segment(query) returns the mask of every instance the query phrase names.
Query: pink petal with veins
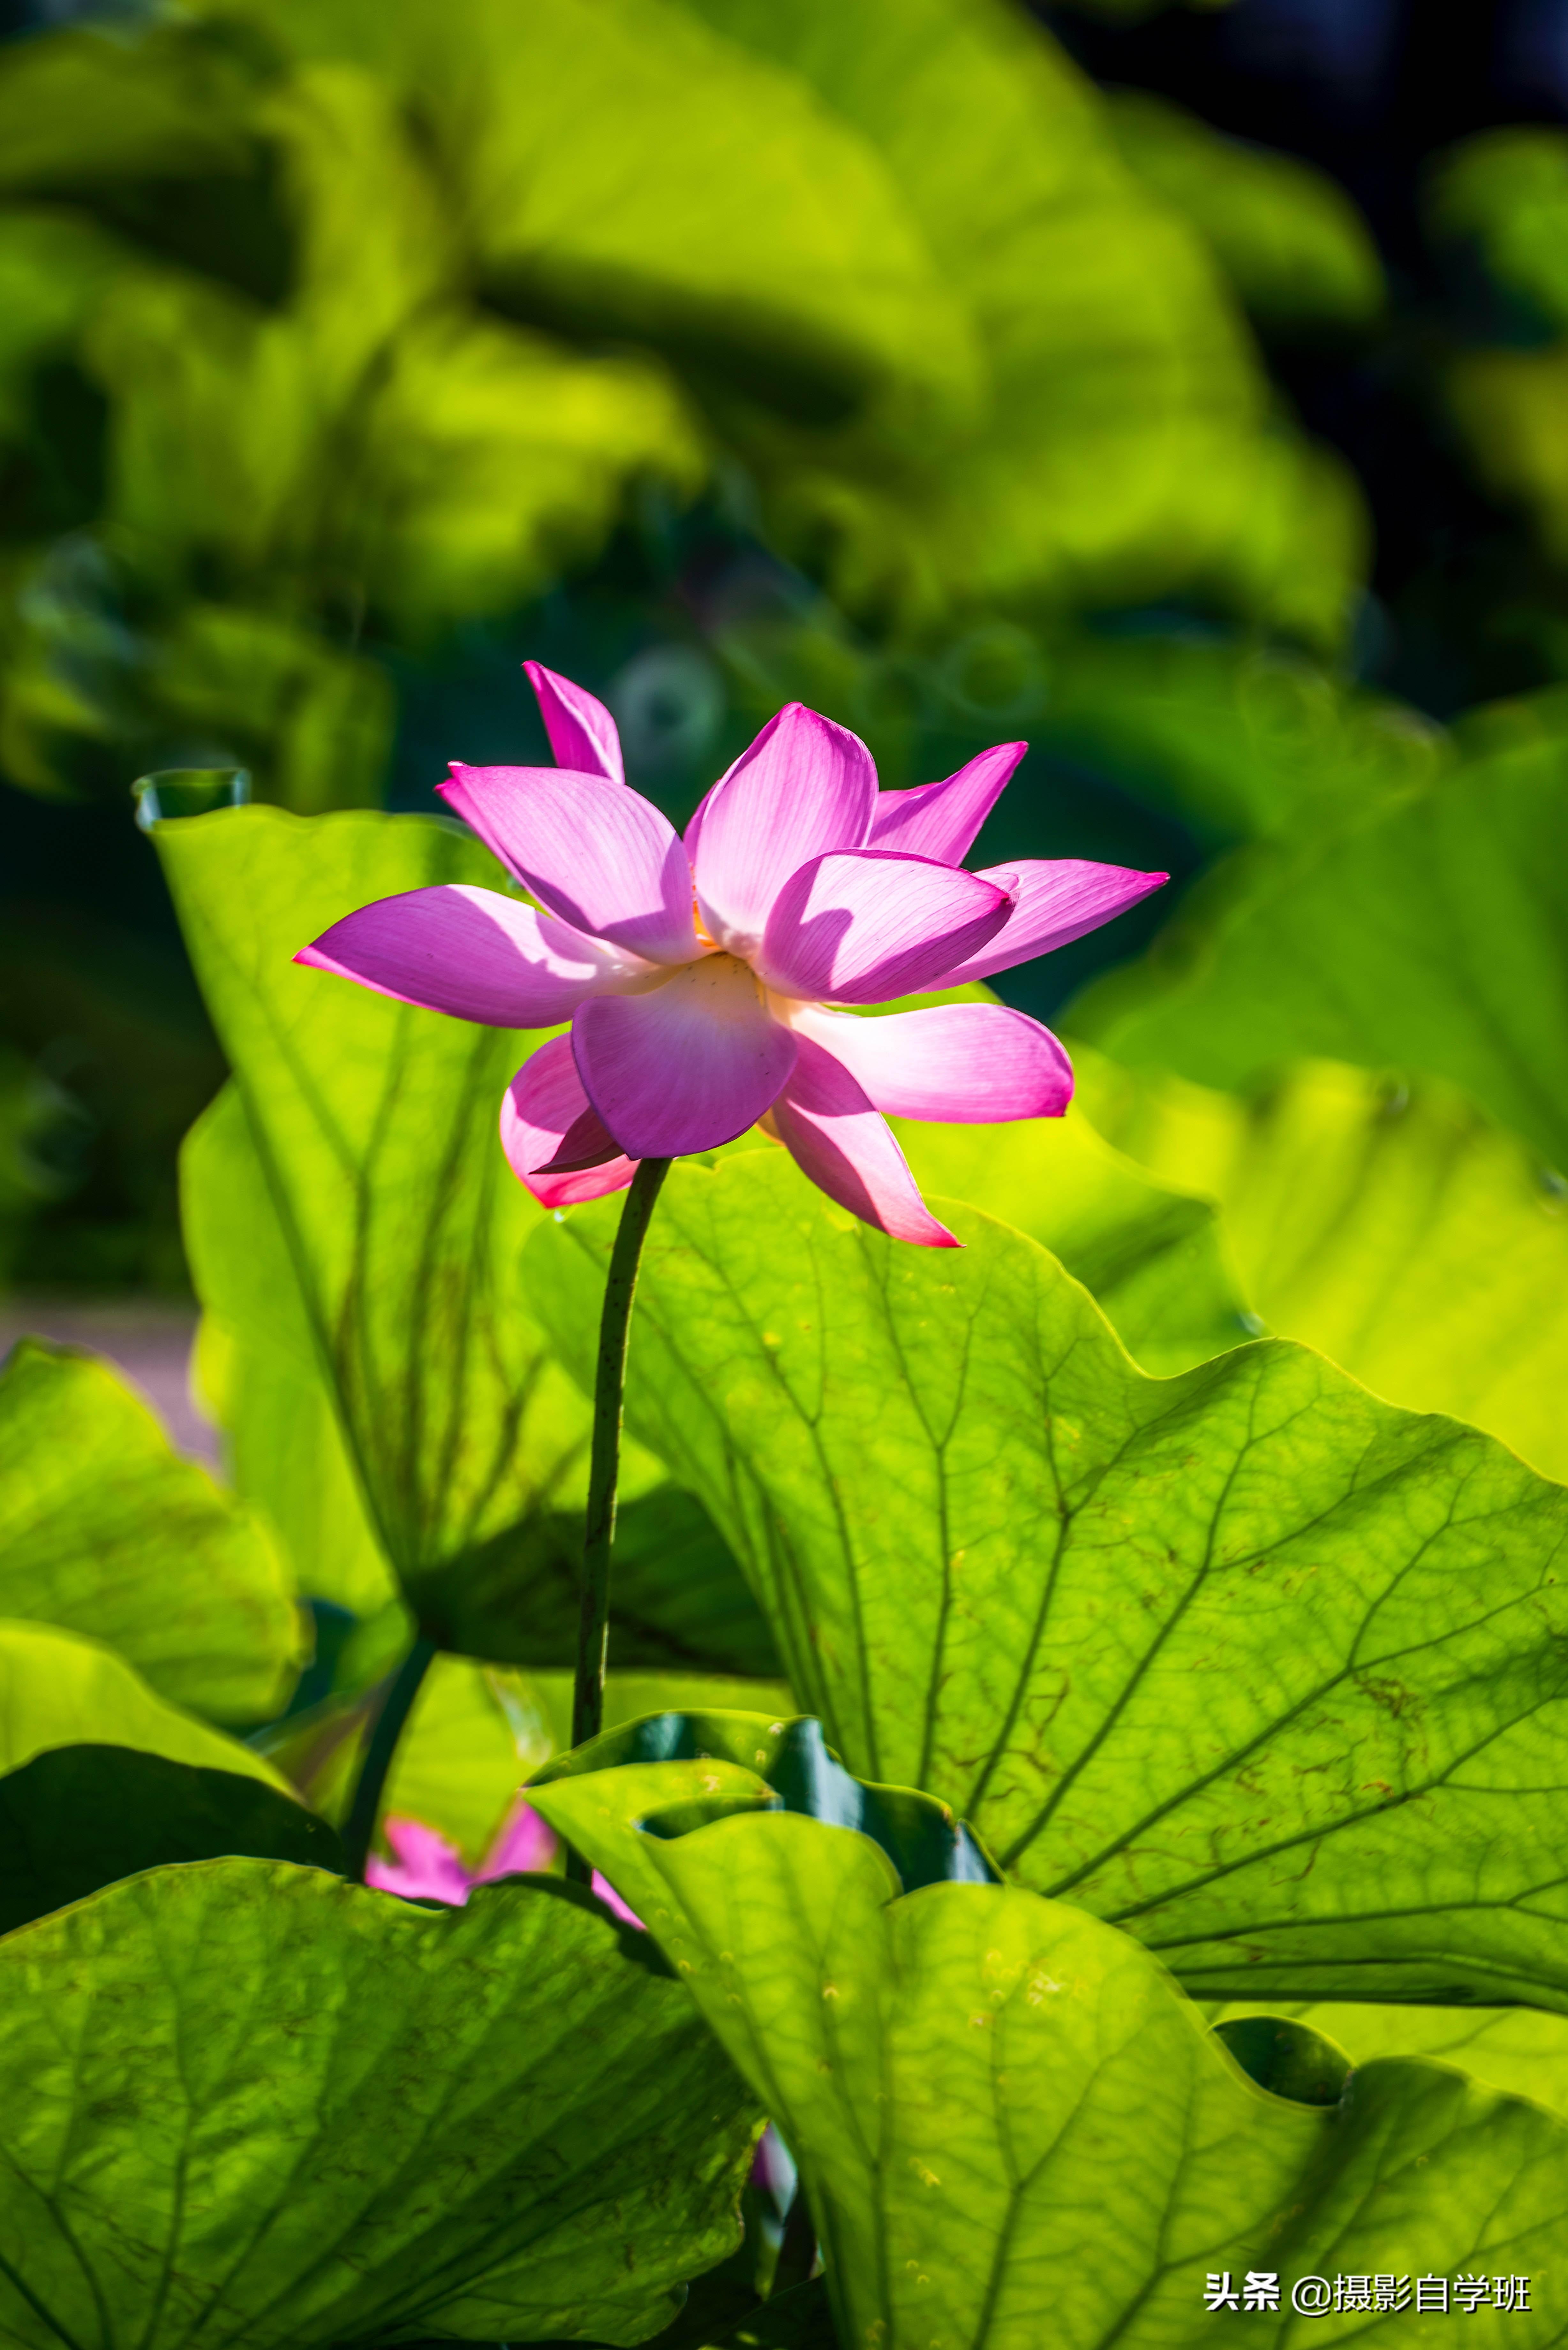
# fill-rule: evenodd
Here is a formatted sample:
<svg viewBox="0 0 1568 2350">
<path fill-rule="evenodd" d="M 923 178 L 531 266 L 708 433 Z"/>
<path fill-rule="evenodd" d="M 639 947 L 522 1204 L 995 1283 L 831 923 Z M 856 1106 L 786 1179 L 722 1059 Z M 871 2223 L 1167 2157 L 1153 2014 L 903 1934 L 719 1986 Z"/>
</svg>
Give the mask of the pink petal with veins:
<svg viewBox="0 0 1568 2350">
<path fill-rule="evenodd" d="M 867 846 L 916 855 L 947 864 L 961 864 L 1028 747 L 1023 743 L 998 745 L 979 754 L 948 779 L 908 790 L 880 792 L 876 801 Z"/>
<path fill-rule="evenodd" d="M 656 967 L 497 892 L 469 885 L 449 883 L 377 900 L 346 916 L 293 958 L 299 963 L 343 976 L 385 996 L 480 1024 L 513 1028 L 556 1025 L 594 992 L 638 982 Z"/>
<path fill-rule="evenodd" d="M 778 712 L 702 804 L 689 833 L 691 865 L 702 920 L 713 937 L 742 955 L 762 937 L 774 900 L 794 870 L 826 849 L 859 847 L 867 835 L 877 791 L 875 766 L 864 744 L 853 733 L 796 703 Z"/>
<path fill-rule="evenodd" d="M 850 1073 L 871 1104 L 885 1115 L 946 1122 L 1000 1122 L 1061 1115 L 1071 1098 L 1075 1078 L 1066 1051 L 1047 1028 L 1023 1014 L 1001 1005 L 955 1004 L 868 1018 L 805 1006 L 791 1019 L 797 1036 L 808 1036 Z"/>
<path fill-rule="evenodd" d="M 772 1109 L 771 1123 L 805 1175 L 842 1206 L 892 1238 L 929 1246 L 955 1247 L 961 1243 L 929 1213 L 896 1139 L 848 1070 L 809 1036 L 800 1035 L 795 1071 Z"/>
<path fill-rule="evenodd" d="M 1007 921 L 989 941 L 925 984 L 934 991 L 978 980 L 1059 948 L 1104 924 L 1166 882 L 1169 876 L 1076 860 L 1023 860 L 1006 868 L 992 868 L 996 879 L 1013 881 L 1015 903 Z"/>
<path fill-rule="evenodd" d="M 558 768 L 454 767 L 439 793 L 549 910 L 571 926 L 659 964 L 680 964 L 700 952 L 693 924 L 691 874 L 680 842 L 663 815 L 629 788 L 607 776 Z"/>
<path fill-rule="evenodd" d="M 751 971 L 726 954 L 711 954 L 688 966 L 649 993 L 587 1003 L 573 1022 L 572 1042 L 578 1075 L 607 1130 L 630 1159 L 676 1156 L 711 1149 L 746 1130 L 768 1108 L 794 1066 L 795 1044 L 790 1031 L 774 1019 Z"/>
<path fill-rule="evenodd" d="M 531 660 L 522 665 L 534 689 L 556 764 L 562 768 L 598 774 L 624 785 L 624 771 L 617 725 L 609 711 L 589 692 Z"/>
<path fill-rule="evenodd" d="M 984 946 L 1006 922 L 1012 903 L 1007 888 L 959 868 L 891 852 L 865 850 L 821 856 L 794 873 L 778 894 L 754 964 L 770 987 L 799 999 L 864 1003 L 884 1001 L 934 984 L 934 974 Z"/>
<path fill-rule="evenodd" d="M 515 1075 L 503 1098 L 500 1121 L 502 1145 L 514 1171 L 544 1207 L 555 1210 L 623 1190 L 632 1180 L 637 1162 L 623 1156 L 590 1105 L 578 1075 L 569 1037 L 558 1037 L 541 1046 Z"/>
</svg>

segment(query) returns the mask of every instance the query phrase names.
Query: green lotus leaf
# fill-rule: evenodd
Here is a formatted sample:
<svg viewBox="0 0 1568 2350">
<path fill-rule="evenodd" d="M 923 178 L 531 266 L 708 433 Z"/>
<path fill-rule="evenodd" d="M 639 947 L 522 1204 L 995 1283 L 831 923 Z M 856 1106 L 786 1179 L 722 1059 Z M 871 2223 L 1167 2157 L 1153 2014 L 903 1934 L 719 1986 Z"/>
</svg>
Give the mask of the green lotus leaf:
<svg viewBox="0 0 1568 2350">
<path fill-rule="evenodd" d="M 870 145 L 798 82 L 658 0 L 558 0 L 520 15 L 504 0 L 463 0 L 440 18 L 414 6 L 365 8 L 354 1 L 248 0 L 243 13 L 304 59 L 354 60 L 419 102 L 422 124 L 472 241 L 487 296 L 527 320 L 558 322 L 593 339 L 658 346 L 782 398 L 836 411 L 875 389 L 890 389 L 929 410 L 973 401 L 975 365 L 966 317 L 940 276 L 896 185 Z"/>
<path fill-rule="evenodd" d="M 171 26 L 151 26 L 129 43 L 84 26 L 7 48 L 0 74 L 0 184 L 7 192 L 79 193 L 86 184 L 133 178 L 178 181 L 243 172 L 247 161 L 249 114 L 258 72 L 240 47 Z"/>
<path fill-rule="evenodd" d="M 1368 325 L 1380 315 L 1386 289 L 1376 244 L 1359 213 L 1335 180 L 1293 157 L 1221 136 L 1183 109 L 1142 90 L 1121 90 L 1109 96 L 1109 120 L 1119 151 L 1138 179 L 1186 216 L 1211 249 L 1248 311 L 1262 328 L 1285 333 Z"/>
<path fill-rule="evenodd" d="M 288 1780 L 254 1749 L 162 1700 L 119 1653 L 80 1635 L 22 1619 L 0 1619 L 0 1772 L 16 1772 L 37 1754 L 85 1743 L 111 1743 L 202 1769 L 239 1773 L 286 1793 Z"/>
<path fill-rule="evenodd" d="M 291 1797 L 234 1770 L 200 1767 L 109 1742 L 57 1747 L 0 1778 L 0 1935 L 128 1877 L 162 1865 L 242 1855 L 343 1872 L 343 1851 L 333 1830 Z"/>
<path fill-rule="evenodd" d="M 898 1139 L 922 1191 L 967 1201 L 1035 1239 L 1092 1293 L 1134 1358 L 1157 1376 L 1175 1372 L 1218 1355 L 1256 1328 L 1222 1250 L 1219 1220 L 1190 1185 L 1179 1189 L 1150 1180 L 1116 1149 L 1108 1149 L 1075 1105 L 1060 1118 L 1020 1121 L 994 1128 L 894 1121 Z"/>
<path fill-rule="evenodd" d="M 659 1969 L 643 1936 L 616 1926 L 591 1898 L 535 1881 L 481 1889 L 462 1910 L 431 1909 L 286 1864 L 229 1858 L 151 1871 L 0 1939 L 0 1993 L 8 2018 L 0 2112 L 0 2333 L 21 2350 L 108 2350 L 130 2337 L 152 2350 L 220 2334 L 269 2350 L 435 2334 L 482 2342 L 559 2336 L 633 2345 L 660 2329 L 679 2307 L 680 2280 L 721 2259 L 736 2240 L 734 2210 L 755 2127 L 749 2099 L 680 1988 Z"/>
<path fill-rule="evenodd" d="M 1274 650 L 1172 634 L 1116 635 L 1080 632 L 1068 636 L 1052 650 L 1049 696 L 1026 726 L 1033 751 L 1105 776 L 1140 801 L 1177 818 L 1207 846 L 1327 829 L 1428 785 L 1451 757 L 1449 736 L 1424 716 L 1406 706 L 1336 682 L 1318 667 Z"/>
<path fill-rule="evenodd" d="M 694 1819 L 683 1835 L 647 1833 L 653 1768 L 565 1778 L 538 1792 L 545 1814 L 612 1876 L 636 1844 L 662 1893 L 648 1918 L 713 2029 L 777 2121 L 799 2163 L 842 2343 L 952 2340 L 987 2350 L 1034 2350 L 1048 2310 L 1052 2340 L 1070 2345 L 1196 2344 L 1211 2336 L 1203 2290 L 1209 2273 L 1267 2272 L 1289 2288 L 1303 2274 L 1552 2271 L 1568 2245 L 1568 2136 L 1555 2116 L 1477 2086 L 1449 2068 L 1404 2060 L 1365 2064 L 1331 2106 L 1273 2096 L 1249 2081 L 1148 1952 L 1098 1919 L 1012 1887 L 942 1882 L 907 1891 L 887 1854 L 864 1836 L 813 1817 L 766 1812 Z M 1321 2321 L 1324 2339 L 1345 2339 L 1362 2323 L 1353 2314 Z"/>
<path fill-rule="evenodd" d="M 1075 1054 L 1080 1102 L 1096 1128 L 1161 1180 L 1212 1200 L 1221 1210 L 1224 1250 L 1251 1305 L 1268 1327 L 1314 1345 L 1380 1394 L 1407 1408 L 1445 1411 L 1501 1438 L 1546 1475 L 1568 1480 L 1568 1436 L 1558 1402 L 1568 1377 L 1568 1197 L 1534 1152 L 1437 1078 L 1402 1080 L 1333 1063 L 1299 1064 L 1244 1096 L 1219 1093 L 1156 1069 L 1126 1070 L 1084 1049 Z M 991 1208 L 989 1192 L 976 1188 L 964 1195 Z"/>
<path fill-rule="evenodd" d="M 1321 1057 L 1448 1078 L 1557 1167 L 1568 1165 L 1568 806 L 1561 784 L 1567 712 L 1560 691 L 1473 720 L 1460 736 L 1461 761 L 1426 789 L 1293 849 L 1255 844 L 1207 878 L 1142 962 L 1095 983 L 1061 1018 L 1067 1031 L 1129 1065 L 1166 1066 L 1200 1084 L 1232 1088 L 1293 1057 Z"/>
<path fill-rule="evenodd" d="M 1100 608 L 1193 593 L 1316 645 L 1338 641 L 1365 554 L 1359 492 L 1339 462 L 1270 420 L 1251 344 L 1205 243 L 1122 161 L 1097 95 L 1039 25 L 993 0 L 867 0 L 848 12 L 826 0 L 687 0 L 688 10 L 747 48 L 797 73 L 877 154 L 976 333 L 989 399 L 978 428 L 911 439 L 876 410 L 827 425 L 726 407 L 723 419 L 769 492 L 774 531 L 829 562 L 829 580 L 841 605 L 925 616 L 949 603 L 1016 606 L 1029 598 Z M 998 151 L 1012 159 L 1004 179 L 992 166 Z"/>
<path fill-rule="evenodd" d="M 1568 2122 L 1568 2017 L 1529 2007 L 1486 2009 L 1349 2002 L 1261 2004 L 1236 2001 L 1210 2011 L 1214 2027 L 1221 2031 L 1256 2022 L 1284 2022 L 1333 2039 L 1356 2065 L 1385 2056 L 1421 2056 L 1452 2064 L 1483 2085 L 1517 2096 L 1528 2096 Z"/>
<path fill-rule="evenodd" d="M 18 1343 L 0 1379 L 0 1615 L 52 1624 L 109 1644 L 131 1662 L 158 1695 L 222 1719 L 256 1719 L 278 1711 L 306 1653 L 302 1622 L 281 1558 L 255 1515 L 234 1503 L 201 1468 L 174 1453 L 156 1417 L 104 1363 L 29 1338 Z"/>
<path fill-rule="evenodd" d="M 379 997 L 292 962 L 294 952 L 353 908 L 396 891 L 445 881 L 511 886 L 479 844 L 436 818 L 345 813 L 304 825 L 276 810 L 249 807 L 158 824 L 155 833 L 202 987 L 236 1076 L 186 1145 L 184 1226 L 198 1289 L 220 1332 L 204 1357 L 233 1437 L 238 1488 L 275 1514 L 305 1591 L 369 1613 L 398 1587 L 441 1645 L 559 1665 L 575 1658 L 576 1517 L 586 1490 L 588 1409 L 530 1315 L 520 1256 L 542 1212 L 508 1170 L 495 1135 L 503 1091 L 540 1035 L 479 1028 Z M 645 1591 L 646 1636 L 621 1641 L 617 1662 L 747 1671 L 774 1662 L 754 1604 L 697 1505 L 670 1496 L 657 1463 L 629 1451 L 622 1491 L 633 1587 Z M 699 1616 L 687 1586 L 695 1555 L 709 1597 Z"/>
<path fill-rule="evenodd" d="M 647 1245 L 630 1351 L 628 1419 L 710 1503 L 772 1621 L 793 1690 L 857 1773 L 928 1789 L 970 1822 L 1002 1866 L 1040 1893 L 1075 1901 L 1140 1936 L 1205 1996 L 1474 1998 L 1568 2005 L 1559 1874 L 1545 1863 L 1561 1804 L 1568 1498 L 1480 1433 L 1386 1407 L 1309 1349 L 1277 1340 L 1242 1347 L 1170 1381 L 1142 1377 L 1085 1294 L 1036 1244 L 963 1207 L 940 1211 L 965 1245 L 953 1253 L 898 1248 L 825 1202 L 778 1153 L 672 1171 Z M 587 1364 L 614 1203 L 545 1226 L 528 1254 L 529 1291 L 569 1362 Z"/>
</svg>

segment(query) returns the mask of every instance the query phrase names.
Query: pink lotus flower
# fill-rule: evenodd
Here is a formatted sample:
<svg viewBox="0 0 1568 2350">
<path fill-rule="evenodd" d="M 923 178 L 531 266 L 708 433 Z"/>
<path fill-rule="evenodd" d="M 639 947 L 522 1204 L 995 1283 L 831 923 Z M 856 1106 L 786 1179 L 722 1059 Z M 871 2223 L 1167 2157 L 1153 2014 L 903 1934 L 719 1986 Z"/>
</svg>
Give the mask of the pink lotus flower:
<svg viewBox="0 0 1568 2350">
<path fill-rule="evenodd" d="M 514 1874 L 548 1870 L 559 1845 L 555 1832 L 524 1799 L 518 1799 L 478 1869 L 468 1871 L 455 1847 L 432 1828 L 409 1816 L 388 1816 L 383 1828 L 396 1857 L 387 1862 L 373 1853 L 366 1862 L 365 1884 L 409 1899 L 431 1899 L 453 1906 L 464 1906 L 473 1887 Z M 592 1875 L 592 1889 L 621 1920 L 640 1929 L 641 1921 L 597 1870 Z"/>
<path fill-rule="evenodd" d="M 957 1244 L 928 1211 L 883 1114 L 953 1122 L 992 1122 L 1062 1114 L 1074 1084 L 1066 1052 L 1042 1024 L 1002 1005 L 950 1004 L 866 1020 L 848 1009 L 981 979 L 1080 938 L 1158 886 L 1168 877 L 1086 862 L 1028 860 L 971 873 L 960 864 L 1027 746 L 1012 743 L 982 753 L 944 782 L 880 793 L 871 756 L 855 734 L 795 703 L 780 712 L 703 799 L 682 840 L 659 811 L 626 786 L 614 720 L 590 694 L 528 662 L 557 767 L 454 767 L 441 793 L 537 901 L 535 905 L 463 884 L 429 888 L 379 901 L 342 919 L 296 958 L 404 1002 L 500 1027 L 572 1026 L 534 1054 L 513 1081 L 502 1107 L 502 1141 L 515 1173 L 551 1209 L 625 1188 L 639 1159 L 707 1151 L 760 1123 L 789 1149 L 805 1174 L 844 1207 L 896 1238 L 932 1245 Z"/>
</svg>

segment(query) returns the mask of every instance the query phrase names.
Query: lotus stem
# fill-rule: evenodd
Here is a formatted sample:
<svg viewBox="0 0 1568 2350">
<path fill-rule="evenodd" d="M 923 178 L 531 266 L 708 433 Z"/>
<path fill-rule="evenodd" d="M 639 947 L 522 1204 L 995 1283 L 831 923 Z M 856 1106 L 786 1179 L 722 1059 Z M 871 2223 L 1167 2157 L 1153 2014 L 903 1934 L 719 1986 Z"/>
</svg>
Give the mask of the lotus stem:
<svg viewBox="0 0 1568 2350">
<path fill-rule="evenodd" d="M 349 1877 L 363 1881 L 388 1773 L 402 1731 L 436 1650 L 434 1643 L 421 1635 L 418 1638 L 392 1679 L 375 1720 L 343 1836 Z"/>
<path fill-rule="evenodd" d="M 640 1160 L 626 1197 L 610 1260 L 602 1313 L 596 1373 L 578 1652 L 574 1698 L 572 1743 L 576 1747 L 597 1736 L 601 1729 L 607 1638 L 611 1551 L 615 1524 L 626 1365 L 631 1314 L 642 1247 L 657 1199 L 671 1163 L 668 1158 Z M 590 1872 L 572 1855 L 567 1874 L 586 1883 Z"/>
</svg>

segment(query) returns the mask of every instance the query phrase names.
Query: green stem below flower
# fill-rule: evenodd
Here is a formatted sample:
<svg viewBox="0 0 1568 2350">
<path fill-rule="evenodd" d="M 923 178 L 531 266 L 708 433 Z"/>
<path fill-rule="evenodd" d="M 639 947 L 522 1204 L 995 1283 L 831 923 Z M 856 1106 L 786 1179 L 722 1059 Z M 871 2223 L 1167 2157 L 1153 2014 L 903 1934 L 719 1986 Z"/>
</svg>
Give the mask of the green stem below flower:
<svg viewBox="0 0 1568 2350">
<path fill-rule="evenodd" d="M 363 1880 L 386 1781 L 400 1738 L 436 1651 L 434 1643 L 421 1636 L 417 1638 L 393 1679 L 375 1719 L 343 1836 L 348 1876 L 357 1881 Z"/>
<path fill-rule="evenodd" d="M 615 1523 L 626 1364 L 630 1318 L 641 1252 L 657 1198 L 671 1163 L 668 1158 L 640 1160 L 625 1201 L 612 1252 L 601 1319 L 596 1376 L 578 1652 L 574 1697 L 572 1743 L 577 1747 L 598 1734 L 602 1725 L 611 1551 Z M 592 1872 L 575 1855 L 568 1856 L 567 1876 L 587 1883 Z"/>
</svg>

